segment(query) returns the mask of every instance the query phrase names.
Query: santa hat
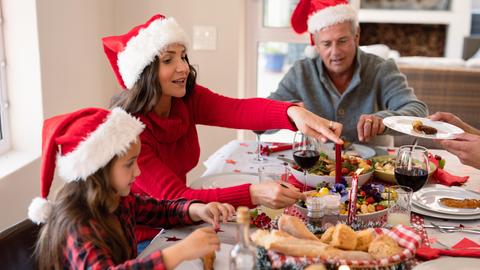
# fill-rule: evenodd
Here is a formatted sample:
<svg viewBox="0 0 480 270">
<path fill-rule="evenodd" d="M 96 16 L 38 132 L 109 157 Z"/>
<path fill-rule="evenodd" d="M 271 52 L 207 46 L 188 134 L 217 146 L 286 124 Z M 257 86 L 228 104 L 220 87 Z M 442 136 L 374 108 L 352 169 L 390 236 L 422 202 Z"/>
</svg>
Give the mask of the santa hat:
<svg viewBox="0 0 480 270">
<path fill-rule="evenodd" d="M 315 49 L 313 34 L 318 31 L 330 26 L 347 21 L 352 21 L 358 24 L 358 18 L 356 10 L 352 6 L 348 4 L 348 0 L 300 0 L 291 17 L 291 23 L 295 32 L 301 34 L 307 31 L 310 33 L 310 46 L 306 46 L 305 53 L 308 58 L 313 58 L 318 55 Z"/>
<path fill-rule="evenodd" d="M 135 27 L 127 33 L 123 35 L 106 37 L 102 39 L 104 50 L 111 65 L 118 81 L 123 88 L 128 89 L 132 88 L 140 76 L 145 67 L 152 63 L 156 55 L 163 49 L 171 44 L 178 43 L 188 47 L 188 39 L 187 35 L 184 31 L 177 23 L 174 18 L 167 18 L 162 15 L 156 14 L 144 24 Z"/>
<path fill-rule="evenodd" d="M 41 182 L 41 196 L 34 199 L 30 205 L 28 211 L 29 218 L 37 224 L 44 223 L 50 214 L 51 206 L 47 199 L 56 167 L 58 167 L 59 175 L 68 182 L 75 181 L 83 181 L 98 170 L 106 165 L 115 156 L 126 152 L 142 131 L 144 127 L 143 123 L 120 108 L 116 108 L 111 111 L 98 108 L 86 108 L 72 113 L 61 115 L 45 120 L 43 128 L 42 141 Z"/>
</svg>

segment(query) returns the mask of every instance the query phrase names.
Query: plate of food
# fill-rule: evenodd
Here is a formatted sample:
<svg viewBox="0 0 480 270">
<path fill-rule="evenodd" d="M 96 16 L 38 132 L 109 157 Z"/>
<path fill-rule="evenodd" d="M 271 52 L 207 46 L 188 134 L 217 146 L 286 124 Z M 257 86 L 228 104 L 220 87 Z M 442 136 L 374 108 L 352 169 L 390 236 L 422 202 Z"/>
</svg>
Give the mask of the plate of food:
<svg viewBox="0 0 480 270">
<path fill-rule="evenodd" d="M 294 216 L 282 215 L 278 222 L 278 230 L 257 230 L 251 235 L 251 239 L 257 245 L 260 263 L 264 260 L 271 262 L 270 267 L 275 269 L 286 268 L 291 265 L 302 265 L 323 264 L 328 269 L 335 269 L 340 265 L 347 265 L 355 269 L 359 268 L 364 269 L 402 269 L 407 266 L 404 263 L 415 256 L 416 248 L 421 244 L 421 237 L 411 228 L 401 225 L 395 227 L 390 230 L 381 228 L 370 228 L 355 232 L 350 226 L 340 223 L 331 227 L 320 236 L 313 234 L 301 220 Z"/>
<path fill-rule="evenodd" d="M 374 172 L 373 174 L 376 179 L 382 180 L 393 184 L 397 184 L 394 173 L 396 156 L 392 155 L 384 155 L 382 156 L 377 156 L 372 158 L 373 162 Z M 431 162 L 429 164 L 430 168 L 428 174 L 430 179 L 431 178 L 436 169 L 435 163 Z"/>
<path fill-rule="evenodd" d="M 447 187 L 440 185 L 431 185 L 425 187 L 414 193 L 412 197 L 412 202 L 414 205 L 429 211 L 453 215 L 476 215 L 480 214 L 480 193 L 458 187 Z"/>
<path fill-rule="evenodd" d="M 385 126 L 399 132 L 412 136 L 430 139 L 452 139 L 456 137 L 454 136 L 465 132 L 460 128 L 445 122 L 437 121 L 433 121 L 429 119 L 425 118 L 409 116 L 391 116 L 382 120 Z"/>
<path fill-rule="evenodd" d="M 388 188 L 381 184 L 373 183 L 368 183 L 359 187 L 357 194 L 357 200 L 356 213 L 357 219 L 360 225 L 365 224 L 374 223 L 381 225 L 385 223 L 389 204 L 388 199 L 396 196 Z M 345 189 L 337 184 L 333 188 L 325 187 L 315 190 L 305 192 L 308 201 L 308 197 L 322 197 L 326 195 L 340 194 L 339 217 L 340 220 L 346 222 L 348 211 L 348 202 L 347 198 L 348 194 L 348 188 Z M 294 206 L 301 215 L 306 218 L 307 216 L 307 209 L 303 201 L 298 201 Z"/>
<path fill-rule="evenodd" d="M 311 187 L 316 187 L 323 184 L 328 184 L 333 186 L 335 183 L 335 161 L 329 158 L 328 155 L 322 152 L 318 161 L 312 168 L 308 170 L 306 184 Z M 342 155 L 342 176 L 344 176 L 348 185 L 351 185 L 352 176 L 358 168 L 363 168 L 363 170 L 359 176 L 358 181 L 359 185 L 362 185 L 370 179 L 373 173 L 372 161 L 368 159 L 364 159 L 359 157 L 354 156 Z M 301 168 L 295 165 L 291 166 L 291 171 L 293 175 L 299 182 L 303 183 L 305 178 Z"/>
</svg>

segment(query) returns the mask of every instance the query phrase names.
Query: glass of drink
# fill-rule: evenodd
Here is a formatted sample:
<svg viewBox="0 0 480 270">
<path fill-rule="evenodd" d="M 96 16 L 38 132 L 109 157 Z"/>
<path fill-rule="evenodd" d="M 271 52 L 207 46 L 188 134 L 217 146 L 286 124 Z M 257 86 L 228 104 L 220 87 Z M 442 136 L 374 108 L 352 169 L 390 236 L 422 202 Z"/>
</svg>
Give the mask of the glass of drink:
<svg viewBox="0 0 480 270">
<path fill-rule="evenodd" d="M 428 177 L 429 162 L 428 157 L 428 152 L 426 148 L 419 146 L 406 145 L 399 148 L 396 159 L 395 168 L 395 178 L 398 184 L 401 185 L 410 187 L 413 191 L 413 192 L 417 191 L 423 187 L 427 181 Z"/>
<path fill-rule="evenodd" d="M 389 206 L 387 216 L 387 223 L 392 226 L 402 224 L 407 226 L 411 225 L 410 221 L 411 213 L 411 199 L 413 192 L 411 188 L 407 186 L 398 185 L 394 186 L 388 187 L 388 204 Z"/>
<path fill-rule="evenodd" d="M 261 162 L 265 161 L 265 158 L 262 156 L 261 151 L 261 136 L 264 132 L 265 134 L 265 130 L 254 130 L 252 131 L 256 134 L 257 150 L 257 155 L 254 159 L 255 162 Z"/>
<path fill-rule="evenodd" d="M 278 164 L 267 164 L 269 165 L 260 166 L 258 170 L 259 174 L 259 179 L 260 183 L 273 182 L 280 184 L 287 182 L 290 172 L 287 166 L 282 165 Z M 284 209 L 283 208 L 279 209 L 274 209 L 263 206 L 260 206 L 260 211 L 264 213 L 268 216 L 273 220 L 278 216 L 283 213 Z"/>
<path fill-rule="evenodd" d="M 304 191 L 308 190 L 307 189 L 307 175 L 308 169 L 312 168 L 316 164 L 319 159 L 320 155 L 319 148 L 319 144 L 318 140 L 312 137 L 306 135 L 299 131 L 295 133 L 293 145 L 293 157 L 296 163 L 303 169 L 304 175 Z"/>
</svg>

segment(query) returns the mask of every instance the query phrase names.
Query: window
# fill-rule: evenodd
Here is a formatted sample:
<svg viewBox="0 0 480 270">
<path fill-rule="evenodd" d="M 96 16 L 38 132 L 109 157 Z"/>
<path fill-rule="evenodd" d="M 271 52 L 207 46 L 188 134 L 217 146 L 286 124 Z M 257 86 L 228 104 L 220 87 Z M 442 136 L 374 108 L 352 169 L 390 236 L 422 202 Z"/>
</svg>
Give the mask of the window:
<svg viewBox="0 0 480 270">
<path fill-rule="evenodd" d="M 278 84 L 285 74 L 295 61 L 302 58 L 304 49 L 308 45 L 309 39 L 308 34 L 298 35 L 290 28 L 290 17 L 299 0 L 249 0 L 247 6 L 247 20 L 249 24 L 247 27 L 247 82 L 247 96 L 255 96 L 264 97 L 268 96 L 270 92 L 275 91 Z"/>
<path fill-rule="evenodd" d="M 294 62 L 304 57 L 304 48 L 309 44 L 309 34 L 297 35 L 290 26 L 290 17 L 299 0 L 247 0 L 247 19 L 246 54 L 247 58 L 246 65 L 246 97 L 267 97 L 269 94 L 277 89 L 277 85 Z M 292 131 L 283 130 L 271 135 L 262 135 L 262 139 L 269 141 L 278 141 L 291 142 L 293 138 Z"/>
<path fill-rule="evenodd" d="M 8 116 L 8 103 L 6 87 L 5 68 L 5 56 L 3 36 L 3 27 L 0 27 L 0 155 L 10 149 L 10 144 L 9 135 Z M 0 18 L 0 26 L 2 25 L 2 16 Z M 2 12 L 1 7 L 0 6 L 0 17 Z"/>
</svg>

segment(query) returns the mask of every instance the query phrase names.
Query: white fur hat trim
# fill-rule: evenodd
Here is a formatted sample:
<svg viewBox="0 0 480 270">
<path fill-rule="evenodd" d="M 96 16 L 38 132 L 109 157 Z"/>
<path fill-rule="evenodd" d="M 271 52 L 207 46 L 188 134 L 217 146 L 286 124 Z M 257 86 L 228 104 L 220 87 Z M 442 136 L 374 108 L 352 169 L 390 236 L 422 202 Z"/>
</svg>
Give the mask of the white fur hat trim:
<svg viewBox="0 0 480 270">
<path fill-rule="evenodd" d="M 338 5 L 322 9 L 312 15 L 308 18 L 308 31 L 312 34 L 324 28 L 329 26 L 347 21 L 352 21 L 358 24 L 358 18 L 356 10 L 352 6 L 348 4 L 341 4 Z"/>
<path fill-rule="evenodd" d="M 60 176 L 64 178 L 68 182 L 82 179 L 84 180 L 99 169 L 105 166 L 114 156 L 125 153 L 129 148 L 131 144 L 144 129 L 144 125 L 141 121 L 119 108 L 114 108 L 103 123 L 98 126 L 96 130 L 89 134 L 89 136 L 79 143 L 76 149 L 63 156 L 59 154 L 57 156 L 57 166 Z"/>
<path fill-rule="evenodd" d="M 164 19 L 159 19 L 154 21 L 146 28 L 139 30 L 138 34 L 127 42 L 126 47 L 123 51 L 118 54 L 118 67 L 124 83 L 127 89 L 131 89 L 146 66 L 148 66 L 154 59 L 154 58 L 162 49 L 171 44 L 177 43 L 182 44 L 186 47 L 188 46 L 188 36 L 178 24 L 174 18 L 166 18 Z"/>
<path fill-rule="evenodd" d="M 51 214 L 52 210 L 52 206 L 50 202 L 43 198 L 37 197 L 32 200 L 32 201 L 28 209 L 28 216 L 30 220 L 38 225 L 42 223 L 45 223 L 48 218 Z"/>
</svg>

